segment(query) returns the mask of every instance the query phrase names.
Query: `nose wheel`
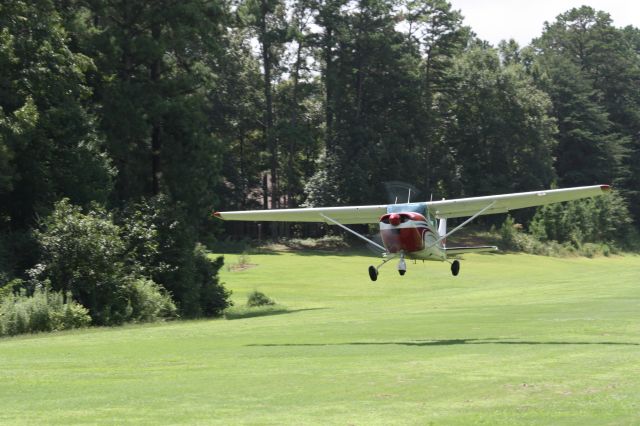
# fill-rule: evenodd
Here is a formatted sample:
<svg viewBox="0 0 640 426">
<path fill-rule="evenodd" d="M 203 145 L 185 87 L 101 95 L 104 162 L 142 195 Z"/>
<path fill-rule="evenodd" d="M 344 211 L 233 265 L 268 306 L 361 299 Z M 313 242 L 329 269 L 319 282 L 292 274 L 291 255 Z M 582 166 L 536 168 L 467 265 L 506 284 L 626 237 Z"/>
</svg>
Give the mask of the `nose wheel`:
<svg viewBox="0 0 640 426">
<path fill-rule="evenodd" d="M 398 264 L 398 271 L 401 276 L 403 276 L 406 272 L 406 263 L 404 258 L 404 254 L 401 254 L 400 256 L 400 260 Z"/>
<path fill-rule="evenodd" d="M 452 264 L 451 265 L 451 272 L 453 276 L 457 276 L 459 274 L 460 268 L 460 263 L 458 260 L 454 260 Z"/>
</svg>

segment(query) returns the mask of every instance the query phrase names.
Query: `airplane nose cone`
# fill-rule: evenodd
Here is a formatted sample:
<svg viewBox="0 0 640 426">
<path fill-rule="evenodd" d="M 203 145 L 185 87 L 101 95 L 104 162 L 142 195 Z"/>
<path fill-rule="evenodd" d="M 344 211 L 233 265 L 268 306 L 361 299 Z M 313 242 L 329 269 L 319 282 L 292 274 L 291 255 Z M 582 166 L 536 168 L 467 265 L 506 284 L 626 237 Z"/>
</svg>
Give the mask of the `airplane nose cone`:
<svg viewBox="0 0 640 426">
<path fill-rule="evenodd" d="M 389 217 L 389 223 L 394 226 L 398 226 L 400 224 L 401 220 L 401 216 L 398 214 L 391 214 Z"/>
</svg>

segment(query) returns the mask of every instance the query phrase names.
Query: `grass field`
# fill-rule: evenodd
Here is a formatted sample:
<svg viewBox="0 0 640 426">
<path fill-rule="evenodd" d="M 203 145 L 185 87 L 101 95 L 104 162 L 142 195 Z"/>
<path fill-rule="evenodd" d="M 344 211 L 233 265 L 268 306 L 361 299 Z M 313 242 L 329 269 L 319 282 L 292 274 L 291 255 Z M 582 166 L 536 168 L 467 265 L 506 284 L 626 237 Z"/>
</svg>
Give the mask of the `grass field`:
<svg viewBox="0 0 640 426">
<path fill-rule="evenodd" d="M 386 265 L 376 283 L 370 283 L 366 269 L 373 260 L 357 255 L 334 255 L 305 252 L 252 255 L 248 261 L 256 266 L 240 271 L 223 270 L 222 277 L 240 305 L 252 289 L 261 290 L 289 309 L 286 313 L 244 319 L 178 322 L 0 339 L 0 424 L 75 424 L 79 423 L 136 424 L 378 424 L 640 424 L 640 256 L 559 259 L 521 255 L 468 255 L 458 278 L 450 277 L 448 265 L 439 263 L 409 264 L 407 275 L 399 277 L 393 264 Z M 227 263 L 237 262 L 237 255 L 227 255 Z"/>
</svg>

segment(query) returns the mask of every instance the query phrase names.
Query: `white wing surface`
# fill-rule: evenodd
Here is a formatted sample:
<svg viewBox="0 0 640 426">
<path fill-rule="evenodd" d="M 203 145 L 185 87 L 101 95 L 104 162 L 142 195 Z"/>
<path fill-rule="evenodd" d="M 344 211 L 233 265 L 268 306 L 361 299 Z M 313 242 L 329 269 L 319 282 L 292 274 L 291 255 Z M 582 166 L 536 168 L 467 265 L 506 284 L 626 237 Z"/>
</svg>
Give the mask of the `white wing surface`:
<svg viewBox="0 0 640 426">
<path fill-rule="evenodd" d="M 505 213 L 511 210 L 579 199 L 599 195 L 611 188 L 607 185 L 590 186 L 551 190 L 507 194 L 419 203 L 406 204 L 407 208 L 419 205 L 425 205 L 431 214 L 439 218 L 451 218 L 472 216 L 478 214 L 482 209 L 482 215 L 498 213 Z M 381 216 L 388 212 L 388 207 L 393 207 L 393 211 L 402 211 L 403 204 L 381 205 L 336 207 L 285 209 L 243 211 L 215 212 L 214 216 L 224 220 L 243 221 L 319 222 L 333 223 L 324 218 L 328 217 L 342 224 L 357 224 L 378 223 Z"/>
<path fill-rule="evenodd" d="M 281 209 L 267 210 L 242 211 L 222 212 L 217 212 L 213 215 L 224 220 L 249 221 L 273 221 L 296 222 L 325 222 L 330 223 L 322 215 L 329 217 L 343 224 L 357 224 L 378 223 L 381 216 L 387 213 L 387 205 L 374 205 L 369 206 L 332 207 L 320 208 Z"/>
<path fill-rule="evenodd" d="M 580 187 L 507 194 L 437 201 L 426 203 L 430 213 L 438 218 L 451 218 L 472 216 L 481 210 L 491 205 L 482 215 L 501 213 L 505 213 L 511 210 L 573 200 L 600 195 L 610 190 L 609 184 Z"/>
</svg>

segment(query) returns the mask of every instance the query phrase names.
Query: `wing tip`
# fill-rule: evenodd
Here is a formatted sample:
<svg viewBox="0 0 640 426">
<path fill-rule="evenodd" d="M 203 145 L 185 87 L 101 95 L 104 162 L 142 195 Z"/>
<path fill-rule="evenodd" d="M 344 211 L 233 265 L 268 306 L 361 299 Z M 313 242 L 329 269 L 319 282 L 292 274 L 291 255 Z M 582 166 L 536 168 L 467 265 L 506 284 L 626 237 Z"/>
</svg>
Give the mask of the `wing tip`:
<svg viewBox="0 0 640 426">
<path fill-rule="evenodd" d="M 221 214 L 222 213 L 218 211 L 214 211 L 212 214 L 212 216 L 216 217 L 216 218 L 224 220 Z"/>
<path fill-rule="evenodd" d="M 611 186 L 607 184 L 602 184 L 604 185 L 600 185 L 600 187 L 603 192 L 608 192 L 612 190 Z"/>
</svg>

